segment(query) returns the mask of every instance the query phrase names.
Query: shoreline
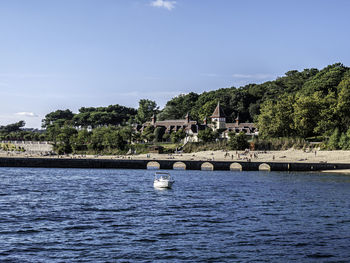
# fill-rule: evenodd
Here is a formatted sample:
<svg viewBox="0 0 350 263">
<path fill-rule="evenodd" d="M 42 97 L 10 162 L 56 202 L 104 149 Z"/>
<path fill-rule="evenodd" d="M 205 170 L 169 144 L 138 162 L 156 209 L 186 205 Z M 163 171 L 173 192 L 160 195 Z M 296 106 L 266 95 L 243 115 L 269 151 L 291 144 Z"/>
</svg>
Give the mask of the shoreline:
<svg viewBox="0 0 350 263">
<path fill-rule="evenodd" d="M 348 173 L 350 170 L 350 163 L 338 163 L 284 162 L 261 161 L 209 160 L 180 160 L 175 158 L 169 159 L 161 159 L 151 158 L 135 159 L 129 158 L 125 159 L 101 158 L 80 158 L 76 156 L 68 158 L 50 157 L 42 157 L 38 158 L 32 157 L 25 157 L 0 157 L 0 167 L 11 167 L 64 168 L 77 168 L 100 169 L 158 169 L 171 170 L 175 169 L 186 170 L 243 171 L 282 171 L 297 172 L 308 171 L 327 172 L 331 171 L 341 173 Z"/>
<path fill-rule="evenodd" d="M 191 161 L 221 161 L 242 162 L 246 161 L 257 162 L 298 163 L 339 163 L 350 164 L 350 151 L 311 151 L 307 152 L 300 150 L 288 149 L 290 150 L 278 151 L 250 151 L 246 152 L 242 151 L 205 151 L 193 153 L 161 154 L 154 153 L 133 155 L 84 155 L 78 154 L 62 155 L 46 156 L 39 153 L 41 152 L 8 152 L 0 151 L 0 157 L 11 158 L 40 158 L 83 159 L 93 159 L 116 160 L 166 160 Z"/>
<path fill-rule="evenodd" d="M 350 176 L 350 169 L 337 169 L 333 170 L 323 170 L 319 172 L 326 173 L 332 173 L 345 174 L 349 174 Z"/>
</svg>

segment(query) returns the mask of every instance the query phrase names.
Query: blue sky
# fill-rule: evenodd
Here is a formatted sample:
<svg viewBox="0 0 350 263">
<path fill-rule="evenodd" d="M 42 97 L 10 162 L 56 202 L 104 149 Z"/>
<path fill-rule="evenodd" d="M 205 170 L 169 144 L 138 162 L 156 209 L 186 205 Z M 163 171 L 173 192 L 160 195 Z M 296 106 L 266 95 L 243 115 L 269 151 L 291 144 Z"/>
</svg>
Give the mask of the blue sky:
<svg viewBox="0 0 350 263">
<path fill-rule="evenodd" d="M 295 0 L 291 1 L 257 0 L 178 0 L 174 1 L 152 0 L 1 0 L 0 5 L 0 126 L 24 119 L 29 127 L 39 128 L 43 117 L 51 111 L 69 108 L 76 113 L 80 107 L 103 106 L 114 104 L 136 107 L 140 98 L 154 99 L 161 107 L 171 98 L 181 93 L 201 92 L 234 86 L 238 87 L 250 83 L 260 83 L 283 75 L 286 71 L 294 69 L 301 70 L 312 67 L 321 68 L 338 61 L 350 67 L 350 15 L 350 0 Z"/>
</svg>

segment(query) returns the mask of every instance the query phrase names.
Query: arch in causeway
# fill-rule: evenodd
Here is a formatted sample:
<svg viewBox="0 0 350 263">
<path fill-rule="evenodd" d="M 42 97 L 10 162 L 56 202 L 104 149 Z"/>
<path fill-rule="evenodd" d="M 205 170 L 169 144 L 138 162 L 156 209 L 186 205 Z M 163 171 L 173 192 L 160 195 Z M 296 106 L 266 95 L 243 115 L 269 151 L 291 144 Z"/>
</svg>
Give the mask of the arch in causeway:
<svg viewBox="0 0 350 263">
<path fill-rule="evenodd" d="M 173 169 L 176 170 L 186 170 L 186 164 L 182 162 L 178 161 L 180 162 L 175 162 L 173 165 Z"/>
<path fill-rule="evenodd" d="M 230 166 L 230 170 L 233 171 L 242 171 L 242 165 L 238 163 L 232 163 Z"/>
<path fill-rule="evenodd" d="M 271 171 L 271 169 L 270 165 L 269 165 L 265 163 L 261 164 L 259 166 L 259 171 Z"/>
<path fill-rule="evenodd" d="M 204 162 L 201 166 L 201 170 L 208 171 L 213 171 L 214 169 L 214 165 L 209 162 Z"/>
<path fill-rule="evenodd" d="M 147 169 L 160 169 L 160 164 L 158 162 L 154 161 L 151 161 L 147 163 Z"/>
</svg>

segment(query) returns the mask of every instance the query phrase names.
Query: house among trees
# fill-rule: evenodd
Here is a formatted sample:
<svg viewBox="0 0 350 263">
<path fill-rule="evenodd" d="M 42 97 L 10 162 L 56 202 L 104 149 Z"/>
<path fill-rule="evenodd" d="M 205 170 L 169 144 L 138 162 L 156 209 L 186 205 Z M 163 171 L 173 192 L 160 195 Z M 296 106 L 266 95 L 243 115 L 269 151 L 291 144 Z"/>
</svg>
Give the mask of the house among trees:
<svg viewBox="0 0 350 263">
<path fill-rule="evenodd" d="M 137 128 L 139 132 L 143 133 L 149 129 L 154 131 L 158 129 L 161 138 L 168 137 L 173 133 L 184 132 L 185 138 L 185 142 L 199 142 L 198 133 L 202 130 L 211 129 L 218 132 L 219 138 L 224 139 L 229 138 L 228 133 L 233 132 L 237 133 L 243 132 L 248 135 L 257 135 L 258 131 L 254 123 L 240 123 L 239 114 L 235 120 L 235 123 L 226 123 L 226 117 L 223 110 L 220 106 L 220 103 L 218 103 L 213 113 L 210 117 L 210 122 L 209 124 L 206 118 L 203 121 L 203 125 L 194 120 L 191 120 L 189 114 L 185 115 L 185 119 L 171 120 L 157 121 L 156 117 L 157 116 L 153 115 L 151 121 L 146 122 Z"/>
<path fill-rule="evenodd" d="M 243 132 L 248 135 L 258 135 L 258 130 L 255 125 L 254 123 L 241 123 L 239 117 L 239 113 L 237 116 L 234 123 L 227 123 L 226 121 L 226 117 L 221 107 L 219 102 L 212 115 L 213 116 L 210 116 L 212 124 L 211 126 L 213 130 L 217 130 L 220 134 L 220 138 L 228 138 L 228 134 L 231 132 L 235 132 L 237 134 L 241 132 Z"/>
<path fill-rule="evenodd" d="M 139 128 L 140 133 L 144 133 L 147 128 L 152 127 L 153 127 L 153 130 L 159 129 L 161 133 L 161 134 L 164 138 L 164 134 L 170 134 L 183 131 L 188 141 L 198 141 L 197 135 L 198 135 L 199 130 L 203 130 L 206 129 L 206 125 L 202 124 L 199 124 L 197 121 L 191 120 L 189 114 L 187 114 L 184 119 L 175 120 L 171 120 L 157 121 L 156 117 L 157 116 L 153 115 L 151 121 L 147 122 L 146 122 L 140 127 Z"/>
</svg>

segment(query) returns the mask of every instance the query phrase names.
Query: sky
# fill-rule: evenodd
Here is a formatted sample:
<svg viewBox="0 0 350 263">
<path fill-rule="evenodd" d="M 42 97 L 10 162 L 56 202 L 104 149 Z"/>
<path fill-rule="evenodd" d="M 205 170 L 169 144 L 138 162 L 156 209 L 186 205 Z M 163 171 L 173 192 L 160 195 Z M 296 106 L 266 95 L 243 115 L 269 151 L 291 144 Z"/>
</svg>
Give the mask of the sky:
<svg viewBox="0 0 350 263">
<path fill-rule="evenodd" d="M 69 109 L 76 113 L 80 107 L 95 107 L 116 104 L 137 108 L 139 100 L 144 98 L 154 100 L 162 108 L 169 99 L 180 94 L 192 92 L 200 93 L 221 88 L 239 87 L 249 83 L 261 83 L 284 75 L 288 70 L 302 70 L 306 68 L 322 68 L 338 61 L 350 67 L 350 15 L 350 1 L 345 0 L 190 0 L 38 0 L 0 0 L 0 125 L 26 120 L 26 127 L 39 128 L 46 114 L 59 109 Z"/>
</svg>

